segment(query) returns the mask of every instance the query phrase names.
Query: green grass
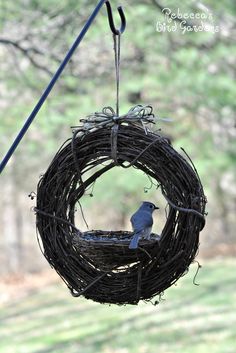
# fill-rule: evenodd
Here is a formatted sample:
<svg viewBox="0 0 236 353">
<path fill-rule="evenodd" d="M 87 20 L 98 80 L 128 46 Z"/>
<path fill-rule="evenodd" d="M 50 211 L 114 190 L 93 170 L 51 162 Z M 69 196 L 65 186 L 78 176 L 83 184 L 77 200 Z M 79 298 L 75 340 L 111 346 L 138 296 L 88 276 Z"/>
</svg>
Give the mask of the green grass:
<svg viewBox="0 0 236 353">
<path fill-rule="evenodd" d="M 177 285 L 167 290 L 162 301 L 156 306 L 149 304 L 142 303 L 137 306 L 111 306 L 98 304 L 90 301 L 71 297 L 64 285 L 53 285 L 32 293 L 23 299 L 7 305 L 0 307 L 0 353 L 91 353 L 95 352 L 114 353 L 218 353 L 236 353 L 236 261 L 231 259 L 206 262 L 197 277 L 198 286 L 193 285 L 192 280 L 196 269 L 195 265 L 191 266 L 189 273 L 179 281 Z"/>
</svg>

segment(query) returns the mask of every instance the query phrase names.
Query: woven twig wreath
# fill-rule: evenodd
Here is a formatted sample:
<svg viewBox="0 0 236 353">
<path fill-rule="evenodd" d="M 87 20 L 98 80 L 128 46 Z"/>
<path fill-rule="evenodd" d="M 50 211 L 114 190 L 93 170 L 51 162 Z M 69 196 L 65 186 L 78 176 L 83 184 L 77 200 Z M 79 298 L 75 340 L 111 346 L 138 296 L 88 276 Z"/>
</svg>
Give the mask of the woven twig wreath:
<svg viewBox="0 0 236 353">
<path fill-rule="evenodd" d="M 142 124 L 153 122 L 152 107 L 138 107 L 138 112 L 134 108 L 125 116 L 117 118 L 113 111 L 106 109 L 86 119 L 82 127 L 74 130 L 73 137 L 64 143 L 55 156 L 47 171 L 40 179 L 37 190 L 37 229 L 42 242 L 43 252 L 47 260 L 66 283 L 73 296 L 82 296 L 102 303 L 137 304 L 139 300 L 148 300 L 160 294 L 178 280 L 188 269 L 198 250 L 199 234 L 205 223 L 204 218 L 206 201 L 200 179 L 192 162 L 188 161 L 175 151 L 166 138 L 143 127 Z M 76 205 L 93 183 L 111 168 L 128 168 L 131 167 L 138 168 L 156 181 L 169 205 L 167 219 L 160 240 L 154 233 L 149 240 L 140 240 L 138 250 L 130 250 L 128 246 L 133 233 L 121 231 L 107 231 L 99 230 L 82 233 L 75 227 L 74 218 Z"/>
</svg>

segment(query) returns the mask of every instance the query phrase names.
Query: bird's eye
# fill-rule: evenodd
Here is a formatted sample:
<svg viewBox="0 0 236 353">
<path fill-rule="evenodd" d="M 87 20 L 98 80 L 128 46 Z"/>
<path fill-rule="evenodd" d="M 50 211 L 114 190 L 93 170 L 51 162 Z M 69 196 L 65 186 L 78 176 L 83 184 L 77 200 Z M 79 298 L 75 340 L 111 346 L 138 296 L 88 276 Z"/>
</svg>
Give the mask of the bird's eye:
<svg viewBox="0 0 236 353">
<path fill-rule="evenodd" d="M 153 208 L 153 205 L 148 206 L 151 208 Z"/>
</svg>

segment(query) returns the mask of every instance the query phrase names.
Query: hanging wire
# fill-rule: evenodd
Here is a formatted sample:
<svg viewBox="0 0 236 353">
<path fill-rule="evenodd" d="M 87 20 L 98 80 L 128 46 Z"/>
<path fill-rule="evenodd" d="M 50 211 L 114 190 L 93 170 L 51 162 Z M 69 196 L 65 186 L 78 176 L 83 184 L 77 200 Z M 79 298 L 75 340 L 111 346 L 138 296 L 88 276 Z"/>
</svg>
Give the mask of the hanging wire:
<svg viewBox="0 0 236 353">
<path fill-rule="evenodd" d="M 117 35 L 113 34 L 114 45 L 115 61 L 115 66 L 116 84 L 116 115 L 118 118 L 119 114 L 119 95 L 120 77 L 120 34 Z"/>
</svg>

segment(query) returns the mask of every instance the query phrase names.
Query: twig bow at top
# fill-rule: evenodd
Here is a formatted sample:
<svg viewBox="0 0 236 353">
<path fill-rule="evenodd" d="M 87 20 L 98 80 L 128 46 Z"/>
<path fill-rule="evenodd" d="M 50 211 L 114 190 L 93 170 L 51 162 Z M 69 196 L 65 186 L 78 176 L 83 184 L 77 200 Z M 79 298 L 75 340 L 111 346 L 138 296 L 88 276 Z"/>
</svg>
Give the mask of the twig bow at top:
<svg viewBox="0 0 236 353">
<path fill-rule="evenodd" d="M 118 116 L 116 114 L 112 107 L 104 107 L 101 112 L 96 112 L 80 120 L 82 124 L 81 126 L 73 127 L 73 132 L 77 132 L 77 136 L 81 134 L 81 135 L 85 133 L 93 132 L 99 129 L 107 127 L 111 128 L 116 124 L 121 124 L 123 123 L 143 126 L 146 135 L 148 131 L 146 125 L 149 124 L 155 124 L 155 122 L 158 118 L 153 114 L 153 108 L 149 105 L 136 105 L 129 110 L 126 114 Z"/>
</svg>

